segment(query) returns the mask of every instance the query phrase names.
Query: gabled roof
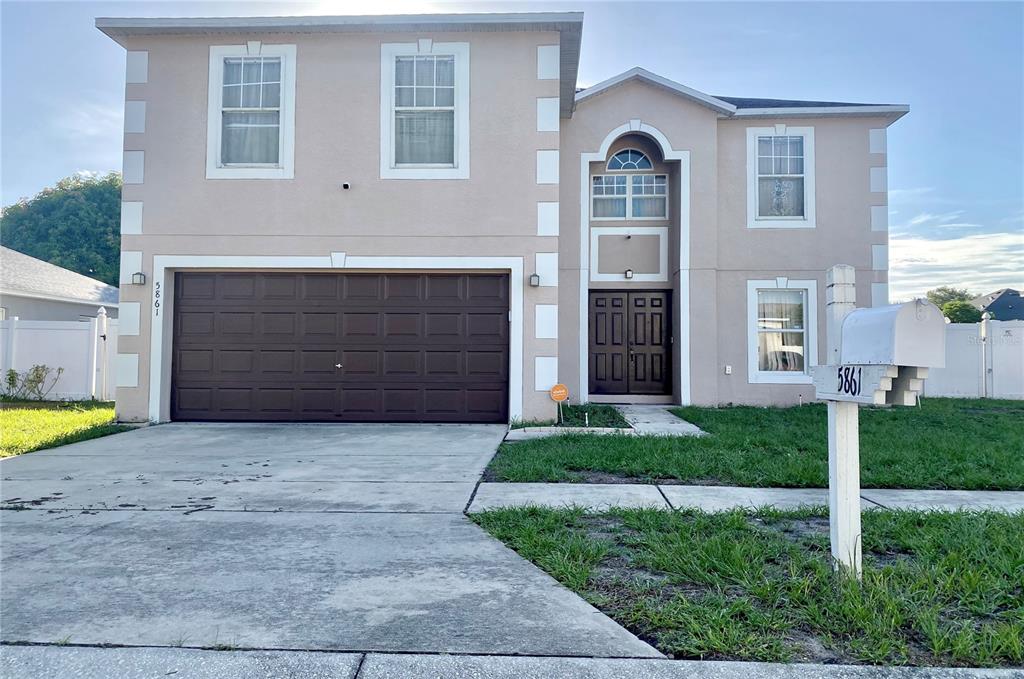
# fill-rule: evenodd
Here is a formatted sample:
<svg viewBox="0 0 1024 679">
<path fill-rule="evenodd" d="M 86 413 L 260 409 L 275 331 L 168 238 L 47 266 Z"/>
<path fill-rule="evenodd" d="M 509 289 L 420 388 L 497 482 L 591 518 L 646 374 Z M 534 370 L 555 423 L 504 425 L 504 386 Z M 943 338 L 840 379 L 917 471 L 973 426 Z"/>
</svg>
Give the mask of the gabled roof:
<svg viewBox="0 0 1024 679">
<path fill-rule="evenodd" d="M 515 13 L 481 13 L 447 14 L 322 16 L 252 17 L 217 17 L 97 18 L 95 24 L 98 29 L 123 46 L 125 37 L 137 35 L 235 34 L 240 35 L 287 33 L 450 32 L 559 32 L 561 116 L 566 118 L 571 115 L 579 61 L 583 18 L 583 12 L 519 12 Z"/>
<path fill-rule="evenodd" d="M 1024 320 L 1024 302 L 1021 298 L 1019 291 L 1011 288 L 1005 288 L 994 292 L 978 296 L 971 301 L 972 305 L 983 311 L 988 311 L 994 320 Z"/>
<path fill-rule="evenodd" d="M 887 114 L 899 117 L 909 112 L 909 106 L 904 105 L 774 99 L 729 97 L 703 93 L 639 67 L 635 67 L 623 73 L 590 87 L 578 90 L 575 97 L 577 104 L 628 81 L 639 80 L 654 85 L 714 110 L 722 117 L 761 117 L 784 116 L 790 117 L 870 115 Z"/>
<path fill-rule="evenodd" d="M 737 110 L 736 106 L 711 95 L 703 93 L 658 75 L 639 67 L 635 67 L 620 74 L 577 92 L 574 99 L 578 104 L 617 86 L 633 80 L 639 80 L 656 86 L 712 109 L 721 114 L 731 115 Z"/>
<path fill-rule="evenodd" d="M 0 293 L 64 301 L 98 304 L 117 307 L 119 298 L 119 289 L 97 280 L 35 258 L 5 247 L 0 247 Z"/>
</svg>

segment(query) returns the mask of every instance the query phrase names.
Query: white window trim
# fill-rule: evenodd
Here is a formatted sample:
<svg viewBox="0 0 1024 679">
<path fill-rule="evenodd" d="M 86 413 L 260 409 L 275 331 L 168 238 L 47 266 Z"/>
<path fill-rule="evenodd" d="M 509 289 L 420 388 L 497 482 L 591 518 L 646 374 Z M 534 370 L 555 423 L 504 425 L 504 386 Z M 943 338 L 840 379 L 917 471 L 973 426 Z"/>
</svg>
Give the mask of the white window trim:
<svg viewBox="0 0 1024 679">
<path fill-rule="evenodd" d="M 798 280 L 780 278 L 768 280 L 747 280 L 747 317 L 748 371 L 748 384 L 812 384 L 810 369 L 818 364 L 817 349 L 818 345 L 817 294 L 817 280 Z M 804 333 L 805 356 L 803 373 L 759 370 L 758 347 L 757 292 L 764 289 L 791 289 L 806 291 L 805 310 L 806 315 Z"/>
<path fill-rule="evenodd" d="M 668 282 L 668 239 L 669 227 L 664 227 L 597 227 L 590 229 L 590 280 L 594 282 Z M 598 270 L 600 237 L 610 235 L 656 235 L 659 240 L 659 270 L 654 273 L 635 273 L 631 279 L 626 278 L 624 272 L 608 273 L 602 273 Z"/>
<path fill-rule="evenodd" d="M 210 46 L 208 103 L 207 160 L 206 179 L 294 179 L 295 90 L 296 74 L 296 44 L 261 44 L 257 53 L 250 53 L 248 45 Z M 275 166 L 223 166 L 220 161 L 222 125 L 223 66 L 225 57 L 243 57 L 247 56 L 280 57 L 282 61 L 281 70 L 281 87 L 279 149 L 279 164 Z"/>
<path fill-rule="evenodd" d="M 690 357 L 691 335 L 691 305 L 686 302 L 690 297 L 690 229 L 690 150 L 675 150 L 666 136 L 657 128 L 638 119 L 631 119 L 609 131 L 595 152 L 580 152 L 579 171 L 581 187 L 589 180 L 591 163 L 606 161 L 613 141 L 630 132 L 640 132 L 651 138 L 659 145 L 664 161 L 680 161 L 676 177 L 680 206 L 678 248 L 678 278 L 679 294 L 674 304 L 678 322 L 678 331 L 674 338 L 681 359 L 676 367 L 679 387 L 676 397 L 681 405 L 690 405 L 692 400 Z M 589 382 L 589 306 L 590 260 L 589 249 L 590 201 L 589 192 L 580 190 L 578 194 L 579 206 L 579 264 L 580 270 L 577 315 L 580 330 L 578 360 L 579 394 L 587 394 Z"/>
<path fill-rule="evenodd" d="M 385 43 L 381 45 L 380 179 L 468 179 L 470 175 L 470 133 L 469 129 L 470 79 L 470 47 L 468 42 L 440 43 L 425 40 L 410 43 Z M 412 55 L 455 55 L 455 163 L 453 167 L 442 166 L 396 167 L 394 163 L 394 62 L 396 57 Z"/>
<path fill-rule="evenodd" d="M 170 422 L 171 363 L 174 309 L 173 272 L 181 270 L 282 270 L 297 269 L 339 271 L 348 269 L 370 271 L 497 271 L 510 273 L 509 346 L 509 421 L 521 420 L 523 416 L 524 378 L 524 296 L 525 284 L 523 257 L 482 256 L 478 257 L 462 256 L 348 256 L 343 251 L 317 256 L 174 255 L 157 255 L 153 256 L 149 368 L 149 419 L 153 422 Z"/>
<path fill-rule="evenodd" d="M 814 127 L 792 127 L 780 124 L 772 127 L 747 127 L 747 227 L 751 229 L 764 229 L 768 228 L 785 229 L 816 228 L 815 211 L 815 172 Z M 804 148 L 804 218 L 758 218 L 757 200 L 758 202 L 757 138 L 764 135 L 777 136 L 802 136 Z"/>
<path fill-rule="evenodd" d="M 590 204 L 592 213 L 595 199 L 601 199 L 626 198 L 626 216 L 622 218 L 618 217 L 591 217 L 591 222 L 617 222 L 634 221 L 638 222 L 651 221 L 666 221 L 670 219 L 670 199 L 669 174 L 665 172 L 626 170 L 608 170 L 607 172 L 616 174 L 595 174 L 590 177 Z M 633 217 L 632 212 L 633 186 L 632 176 L 665 176 L 665 215 L 652 217 Z M 594 196 L 593 178 L 606 176 L 627 176 L 626 194 L 622 196 Z M 643 197 L 650 197 L 655 194 L 643 194 Z"/>
</svg>

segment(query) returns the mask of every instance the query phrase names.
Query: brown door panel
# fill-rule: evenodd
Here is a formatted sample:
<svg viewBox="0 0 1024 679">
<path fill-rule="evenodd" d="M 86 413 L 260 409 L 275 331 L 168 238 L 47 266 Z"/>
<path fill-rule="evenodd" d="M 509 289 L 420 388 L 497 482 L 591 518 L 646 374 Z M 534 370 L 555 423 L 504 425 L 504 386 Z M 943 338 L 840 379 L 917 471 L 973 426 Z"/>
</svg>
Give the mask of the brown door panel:
<svg viewBox="0 0 1024 679">
<path fill-rule="evenodd" d="M 671 328 L 669 291 L 591 291 L 590 296 L 589 332 L 590 340 L 590 392 L 597 394 L 671 394 Z"/>
</svg>

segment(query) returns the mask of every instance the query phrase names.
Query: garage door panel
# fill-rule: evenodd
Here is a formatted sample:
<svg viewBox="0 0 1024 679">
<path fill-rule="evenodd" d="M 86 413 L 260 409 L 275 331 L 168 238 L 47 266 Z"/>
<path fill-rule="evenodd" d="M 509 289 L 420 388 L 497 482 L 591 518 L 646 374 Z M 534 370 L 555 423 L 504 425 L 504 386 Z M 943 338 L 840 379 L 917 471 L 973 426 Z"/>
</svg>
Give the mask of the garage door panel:
<svg viewBox="0 0 1024 679">
<path fill-rule="evenodd" d="M 178 315 L 176 326 L 176 332 L 181 339 L 185 340 L 192 336 L 200 336 L 207 338 L 214 336 L 215 320 L 215 313 L 211 311 L 205 311 L 197 312 L 194 311 L 190 312 L 183 312 Z"/>
<path fill-rule="evenodd" d="M 384 337 L 388 340 L 400 338 L 422 339 L 422 324 L 423 314 L 419 312 L 409 312 L 387 312 L 383 314 Z"/>
<path fill-rule="evenodd" d="M 265 300 L 273 300 L 278 301 L 282 300 L 293 301 L 297 299 L 298 289 L 298 283 L 297 276 L 293 274 L 264 274 L 261 278 L 263 287 L 262 298 Z"/>
<path fill-rule="evenodd" d="M 225 274 L 217 277 L 217 293 L 219 298 L 229 300 L 251 300 L 256 298 L 257 294 L 257 276 L 250 274 Z"/>
<path fill-rule="evenodd" d="M 501 422 L 508 419 L 508 276 L 498 274 L 427 274 L 249 273 L 178 273 L 176 283 L 172 418 L 197 420 Z"/>
<path fill-rule="evenodd" d="M 389 274 L 384 276 L 384 290 L 383 301 L 388 304 L 407 302 L 420 302 L 422 298 L 422 292 L 424 276 L 420 275 Z"/>
</svg>

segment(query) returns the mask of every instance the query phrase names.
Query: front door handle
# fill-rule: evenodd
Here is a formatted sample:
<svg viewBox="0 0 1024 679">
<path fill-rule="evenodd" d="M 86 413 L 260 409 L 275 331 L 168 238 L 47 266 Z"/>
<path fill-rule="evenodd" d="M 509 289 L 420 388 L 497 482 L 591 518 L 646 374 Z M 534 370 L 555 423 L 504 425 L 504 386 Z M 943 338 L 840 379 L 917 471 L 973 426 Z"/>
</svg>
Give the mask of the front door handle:
<svg viewBox="0 0 1024 679">
<path fill-rule="evenodd" d="M 337 369 L 341 369 L 343 367 L 341 363 L 338 363 L 334 365 Z"/>
</svg>

